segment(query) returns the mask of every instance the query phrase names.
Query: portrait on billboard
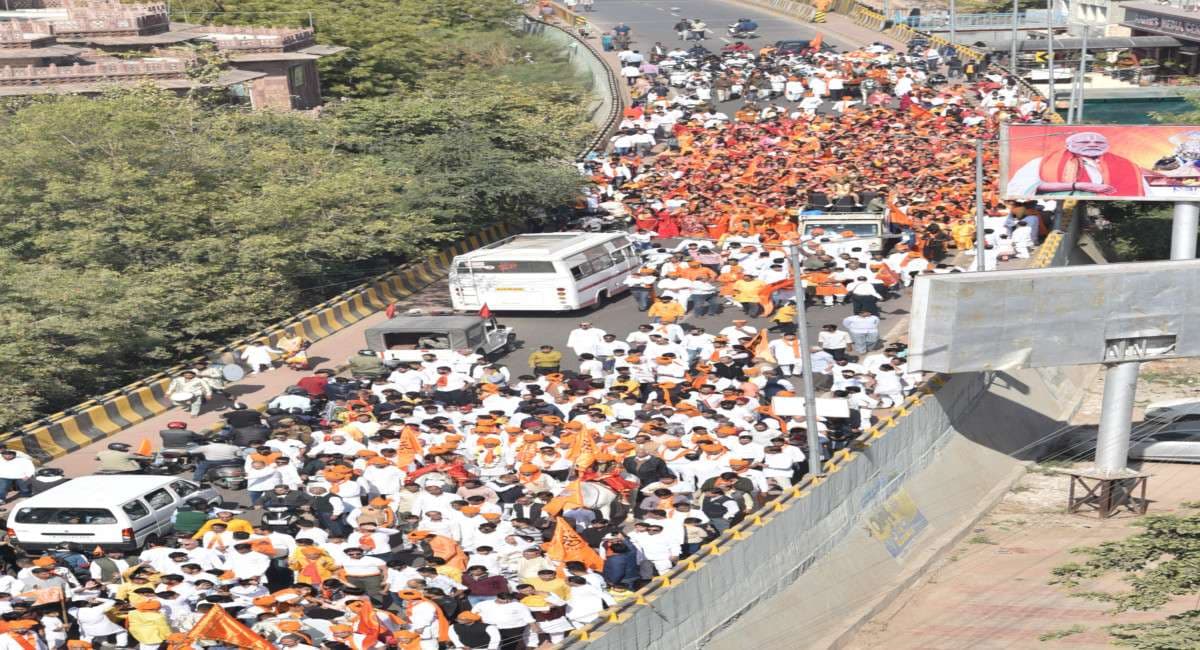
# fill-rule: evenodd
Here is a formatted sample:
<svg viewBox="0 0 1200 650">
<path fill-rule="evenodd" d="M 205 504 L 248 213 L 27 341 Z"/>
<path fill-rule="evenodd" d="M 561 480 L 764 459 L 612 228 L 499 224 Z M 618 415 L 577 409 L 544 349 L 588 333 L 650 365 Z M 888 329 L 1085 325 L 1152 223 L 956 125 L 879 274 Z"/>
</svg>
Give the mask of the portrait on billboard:
<svg viewBox="0 0 1200 650">
<path fill-rule="evenodd" d="M 1200 197 L 1200 126 L 1057 125 L 1009 125 L 1001 137 L 1002 194 L 1009 199 L 1072 197 L 1093 200 L 1195 200 Z"/>
</svg>

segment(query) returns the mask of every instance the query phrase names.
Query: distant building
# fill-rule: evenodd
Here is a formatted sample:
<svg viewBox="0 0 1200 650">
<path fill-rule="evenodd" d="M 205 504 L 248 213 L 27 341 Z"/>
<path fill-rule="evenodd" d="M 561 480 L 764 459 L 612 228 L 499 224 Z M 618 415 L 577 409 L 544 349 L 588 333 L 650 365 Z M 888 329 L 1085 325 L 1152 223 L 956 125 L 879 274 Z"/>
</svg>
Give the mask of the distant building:
<svg viewBox="0 0 1200 650">
<path fill-rule="evenodd" d="M 0 0 L 0 30 L 0 95 L 28 95 L 50 93 L 96 94 L 111 86 L 149 83 L 182 93 L 199 88 L 224 88 L 256 109 L 305 110 L 321 105 L 320 84 L 316 61 L 346 48 L 316 44 L 312 29 L 210 26 L 171 22 L 165 4 L 122 4 L 114 0 Z M 197 55 L 178 45 L 210 42 L 225 61 L 216 75 L 197 75 Z"/>
</svg>

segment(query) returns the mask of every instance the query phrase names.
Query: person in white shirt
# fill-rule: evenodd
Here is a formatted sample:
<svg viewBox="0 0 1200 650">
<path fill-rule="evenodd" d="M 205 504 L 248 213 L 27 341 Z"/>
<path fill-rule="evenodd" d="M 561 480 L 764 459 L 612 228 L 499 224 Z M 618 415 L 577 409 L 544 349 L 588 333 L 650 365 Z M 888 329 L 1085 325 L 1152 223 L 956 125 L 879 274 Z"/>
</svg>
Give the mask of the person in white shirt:
<svg viewBox="0 0 1200 650">
<path fill-rule="evenodd" d="M 629 538 L 642 553 L 646 560 L 653 565 L 658 575 L 664 575 L 678 559 L 680 552 L 680 546 L 664 534 L 664 526 L 657 522 L 644 524 L 644 530 L 630 533 Z"/>
<path fill-rule="evenodd" d="M 128 643 L 128 634 L 124 627 L 115 623 L 107 616 L 107 612 L 115 606 L 116 601 L 102 598 L 92 598 L 87 601 L 87 605 L 71 609 L 68 613 L 79 623 L 80 640 L 91 642 L 98 637 L 116 635 L 116 647 L 125 647 Z"/>
<path fill-rule="evenodd" d="M 13 449 L 2 449 L 0 453 L 0 502 L 12 491 L 16 490 L 21 498 L 26 498 L 32 496 L 32 479 L 36 470 L 33 463 L 29 457 L 18 453 Z"/>
<path fill-rule="evenodd" d="M 818 342 L 821 348 L 830 354 L 836 360 L 847 358 L 846 349 L 852 342 L 850 335 L 846 332 L 838 329 L 836 325 L 832 324 L 827 324 L 822 326 L 822 330 L 818 335 Z"/>
<path fill-rule="evenodd" d="M 247 486 L 246 488 L 249 493 L 252 508 L 269 493 L 275 486 L 280 484 L 280 473 L 274 463 L 268 464 L 261 461 L 254 461 L 246 471 Z"/>
<path fill-rule="evenodd" d="M 271 563 L 271 558 L 264 554 L 253 550 L 252 545 L 248 542 L 242 542 L 233 545 L 233 552 L 227 554 L 222 568 L 233 572 L 236 579 L 240 580 L 264 576 Z"/>
<path fill-rule="evenodd" d="M 505 647 L 520 648 L 525 645 L 523 641 L 511 642 L 510 639 L 523 639 L 527 636 L 529 626 L 534 623 L 534 619 L 528 607 L 516 601 L 512 593 L 501 593 L 494 600 L 479 602 L 473 607 L 473 611 L 480 616 L 485 624 L 495 626 L 499 631 L 502 641 L 502 646 L 506 642 L 512 644 Z"/>
</svg>

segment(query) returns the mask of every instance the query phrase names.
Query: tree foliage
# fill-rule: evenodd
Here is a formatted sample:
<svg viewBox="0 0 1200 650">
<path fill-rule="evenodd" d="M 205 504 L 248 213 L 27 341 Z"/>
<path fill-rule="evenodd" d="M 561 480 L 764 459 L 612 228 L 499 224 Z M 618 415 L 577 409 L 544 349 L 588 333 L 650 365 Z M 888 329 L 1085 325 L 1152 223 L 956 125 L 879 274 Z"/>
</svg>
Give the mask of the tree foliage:
<svg viewBox="0 0 1200 650">
<path fill-rule="evenodd" d="M 413 87 L 432 70 L 456 70 L 463 51 L 470 51 L 472 39 L 481 36 L 488 37 L 504 30 L 518 16 L 519 8 L 515 3 L 502 0 L 346 0 L 337 3 L 319 0 L 189 0 L 173 5 L 177 17 L 184 16 L 188 21 L 220 24 L 291 25 L 305 24 L 311 15 L 319 42 L 349 47 L 345 53 L 321 61 L 323 85 L 335 96 L 357 97 L 382 95 Z"/>
<path fill-rule="evenodd" d="M 1074 595 L 1112 603 L 1114 613 L 1131 610 L 1146 611 L 1156 610 L 1178 598 L 1200 596 L 1200 512 L 1184 515 L 1155 515 L 1146 517 L 1136 524 L 1145 530 L 1124 540 L 1106 542 L 1098 546 L 1074 549 L 1073 552 L 1090 556 L 1086 561 L 1067 564 L 1053 569 L 1053 584 L 1060 584 L 1072 590 Z M 1161 621 L 1110 626 L 1109 631 L 1117 643 L 1144 650 L 1169 650 L 1200 647 L 1200 610 L 1194 608 Z M 1118 592 L 1084 591 L 1083 583 L 1110 575 L 1117 575 L 1131 588 Z"/>
<path fill-rule="evenodd" d="M 320 119 L 290 114 L 256 113 L 183 99 L 150 88 L 116 91 L 97 98 L 49 97 L 12 101 L 0 113 L 0 136 L 7 145 L 0 178 L 0 300 L 0 427 L 8 428 L 123 384 L 282 318 L 490 223 L 521 223 L 572 200 L 581 180 L 570 161 L 590 130 L 582 111 L 585 95 L 563 57 L 535 39 L 518 37 L 500 28 L 513 12 L 509 3 L 463 0 L 434 3 L 357 0 L 339 4 L 231 0 L 222 6 L 242 10 L 312 7 L 325 39 L 351 45 L 354 54 L 334 66 L 334 92 L 357 97 L 330 102 Z"/>
</svg>

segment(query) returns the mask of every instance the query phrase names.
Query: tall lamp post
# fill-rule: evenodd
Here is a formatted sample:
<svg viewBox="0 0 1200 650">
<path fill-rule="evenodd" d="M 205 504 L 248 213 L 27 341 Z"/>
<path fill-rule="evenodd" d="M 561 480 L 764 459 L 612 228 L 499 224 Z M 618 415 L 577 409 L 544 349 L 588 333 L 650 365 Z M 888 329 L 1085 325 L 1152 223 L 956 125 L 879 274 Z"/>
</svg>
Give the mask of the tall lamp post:
<svg viewBox="0 0 1200 650">
<path fill-rule="evenodd" d="M 788 246 L 788 255 L 792 270 L 796 311 L 795 321 L 801 356 L 803 392 L 805 410 L 809 473 L 813 476 L 822 476 L 824 472 L 818 428 L 815 395 L 815 390 L 808 333 L 805 295 L 801 280 L 800 254 L 798 245 Z"/>
</svg>

